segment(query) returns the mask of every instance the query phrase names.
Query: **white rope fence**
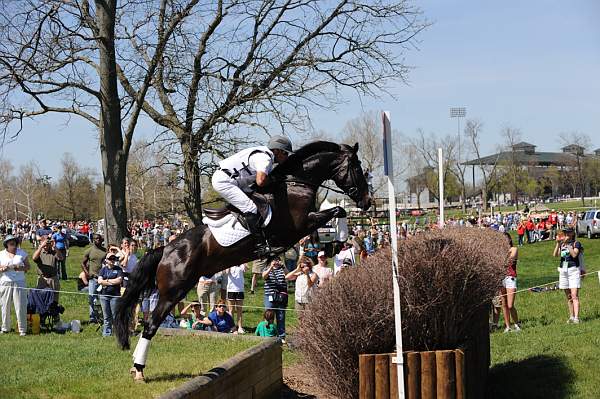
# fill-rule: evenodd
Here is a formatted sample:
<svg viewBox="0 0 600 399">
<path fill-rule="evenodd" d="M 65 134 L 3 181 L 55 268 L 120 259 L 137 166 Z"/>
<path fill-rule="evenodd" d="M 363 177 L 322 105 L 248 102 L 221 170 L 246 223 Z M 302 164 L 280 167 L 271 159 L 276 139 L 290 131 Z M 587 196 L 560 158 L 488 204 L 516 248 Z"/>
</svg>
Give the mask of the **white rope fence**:
<svg viewBox="0 0 600 399">
<path fill-rule="evenodd" d="M 62 294 L 92 296 L 87 292 L 56 290 L 49 288 L 16 287 L 11 287 L 13 288 L 31 291 L 50 291 Z M 307 312 L 307 310 L 304 310 L 292 308 L 279 308 L 251 305 L 233 305 L 241 308 L 267 310 L 267 309 L 288 311 Z M 559 283 L 559 280 L 547 283 L 535 285 L 535 286 L 518 290 L 512 293 L 513 294 L 528 292 L 536 292 L 531 290 L 540 287 L 555 285 Z M 112 298 L 120 298 L 120 295 L 107 295 L 99 293 L 95 293 L 93 296 Z M 594 274 L 597 274 L 600 283 L 600 270 L 596 270 L 580 275 L 583 277 Z M 203 303 L 199 301 L 192 301 L 182 300 L 180 303 L 188 304 L 196 302 L 205 305 L 210 305 L 207 303 Z M 149 296 L 142 299 L 156 300 Z M 509 294 L 505 294 L 497 295 L 498 298 Z"/>
</svg>

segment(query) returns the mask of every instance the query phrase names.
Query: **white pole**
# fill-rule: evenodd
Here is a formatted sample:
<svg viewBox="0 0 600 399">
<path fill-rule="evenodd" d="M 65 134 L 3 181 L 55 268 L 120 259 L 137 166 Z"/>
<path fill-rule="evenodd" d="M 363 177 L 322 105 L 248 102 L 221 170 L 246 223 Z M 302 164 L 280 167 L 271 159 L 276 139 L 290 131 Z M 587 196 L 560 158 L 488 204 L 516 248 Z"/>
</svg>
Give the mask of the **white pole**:
<svg viewBox="0 0 600 399">
<path fill-rule="evenodd" d="M 405 399 L 404 386 L 404 377 L 402 335 L 401 313 L 400 302 L 400 293 L 397 276 L 398 264 L 397 252 L 398 250 L 397 243 L 396 206 L 395 190 L 393 182 L 393 158 L 391 134 L 391 125 L 389 112 L 383 112 L 383 139 L 384 161 L 384 173 L 387 177 L 389 200 L 389 216 L 392 258 L 392 271 L 393 283 L 394 305 L 396 348 L 397 379 L 398 389 L 398 398 Z"/>
<path fill-rule="evenodd" d="M 443 228 L 445 224 L 444 219 L 444 194 L 443 163 L 443 159 L 442 148 L 438 148 L 438 157 L 439 179 L 439 228 Z"/>
</svg>

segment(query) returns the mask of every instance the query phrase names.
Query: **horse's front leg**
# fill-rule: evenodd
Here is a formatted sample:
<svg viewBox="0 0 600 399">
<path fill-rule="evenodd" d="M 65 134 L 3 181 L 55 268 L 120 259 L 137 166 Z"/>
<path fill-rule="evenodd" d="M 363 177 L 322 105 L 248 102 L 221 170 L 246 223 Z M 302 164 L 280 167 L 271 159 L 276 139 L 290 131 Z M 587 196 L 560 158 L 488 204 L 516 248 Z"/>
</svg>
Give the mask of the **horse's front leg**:
<svg viewBox="0 0 600 399">
<path fill-rule="evenodd" d="M 341 218 L 346 217 L 347 213 L 342 207 L 337 206 L 323 211 L 309 213 L 308 218 L 307 229 L 310 234 L 319 228 L 325 226 L 328 222 L 334 218 Z"/>
</svg>

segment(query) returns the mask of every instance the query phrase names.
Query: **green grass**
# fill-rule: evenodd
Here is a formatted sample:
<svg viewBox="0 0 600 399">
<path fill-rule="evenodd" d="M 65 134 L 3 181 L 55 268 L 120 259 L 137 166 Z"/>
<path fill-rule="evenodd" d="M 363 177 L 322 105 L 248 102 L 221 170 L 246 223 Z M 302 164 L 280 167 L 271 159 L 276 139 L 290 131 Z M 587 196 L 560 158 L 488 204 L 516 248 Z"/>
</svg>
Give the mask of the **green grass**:
<svg viewBox="0 0 600 399">
<path fill-rule="evenodd" d="M 76 280 L 85 248 L 71 248 L 67 266 L 69 280 L 61 282 L 61 290 L 73 292 L 69 294 L 61 294 L 60 302 L 66 309 L 61 319 L 65 321 L 76 319 L 83 321 L 83 329 L 79 335 L 69 332 L 65 334 L 49 333 L 20 337 L 15 333 L 0 336 L 0 363 L 2 367 L 0 374 L 0 398 L 103 397 L 154 397 L 207 371 L 234 355 L 255 345 L 260 339 L 245 339 L 232 335 L 166 337 L 158 335 L 154 338 L 149 352 L 146 373 L 148 384 L 133 384 L 127 371 L 131 368 L 133 350 L 123 352 L 117 348 L 115 338 L 103 338 L 96 325 L 88 325 L 88 295 L 76 294 Z M 244 313 L 246 327 L 253 328 L 262 318 L 262 309 L 247 309 Z M 262 306 L 262 285 L 258 293 L 249 296 L 247 303 L 252 306 Z M 35 287 L 37 277 L 34 263 L 27 275 L 27 287 Z M 25 242 L 23 248 L 31 256 L 34 250 Z M 189 301 L 198 299 L 194 290 L 188 295 Z M 12 310 L 13 328 L 16 331 L 16 319 Z M 247 292 L 249 290 L 251 273 L 248 272 Z M 295 325 L 295 315 L 290 314 L 290 322 Z M 133 349 L 138 338 L 132 338 Z"/>
<path fill-rule="evenodd" d="M 1 336 L 0 363 L 3 367 L 0 376 L 0 398 L 51 398 L 55 397 L 72 398 L 141 397 L 155 397 L 211 369 L 237 353 L 249 348 L 257 343 L 254 339 L 241 339 L 231 336 L 208 337 L 202 336 L 185 336 L 169 337 L 157 335 L 153 340 L 148 357 L 147 384 L 134 384 L 128 371 L 131 366 L 131 351 L 121 351 L 116 348 L 114 339 L 101 337 L 90 328 L 77 335 L 69 333 L 62 335 L 52 334 L 22 337 L 15 334 Z"/>
<path fill-rule="evenodd" d="M 522 332 L 505 334 L 501 332 L 493 333 L 491 338 L 492 366 L 490 377 L 490 397 L 530 398 L 534 397 L 555 398 L 598 398 L 600 378 L 596 368 L 600 361 L 600 286 L 595 274 L 585 277 L 580 291 L 581 307 L 580 318 L 582 323 L 578 325 L 567 325 L 568 311 L 564 292 L 559 290 L 540 293 L 525 292 L 517 294 L 515 305 L 518 309 Z M 547 241 L 521 247 L 519 252 L 518 279 L 518 290 L 558 280 L 557 259 L 552 257 L 554 242 Z M 586 254 L 586 267 L 588 272 L 600 270 L 600 240 L 589 240 L 581 238 Z"/>
<path fill-rule="evenodd" d="M 94 326 L 85 326 L 81 334 L 46 334 L 21 338 L 14 334 L 0 336 L 0 360 L 3 370 L 0 374 L 0 397 L 86 397 L 127 396 L 138 397 L 155 396 L 213 367 L 232 355 L 252 345 L 252 341 L 238 339 L 232 336 L 211 339 L 202 337 L 157 337 L 153 340 L 148 362 L 147 374 L 149 383 L 141 386 L 132 384 L 126 372 L 131 364 L 131 352 L 118 351 L 113 338 L 102 338 Z M 491 335 L 492 363 L 489 382 L 489 397 L 500 398 L 598 398 L 600 379 L 596 365 L 600 363 L 600 288 L 596 274 L 584 278 L 581 293 L 581 325 L 567 325 L 568 312 L 563 291 L 553 291 L 542 293 L 523 292 L 518 294 L 515 304 L 521 320 L 522 332 L 507 334 L 496 332 Z M 557 259 L 552 257 L 553 242 L 543 242 L 521 247 L 518 274 L 519 290 L 558 280 Z M 263 289 L 261 280 L 254 295 L 249 294 L 251 273 L 249 269 L 246 274 L 246 297 L 244 313 L 244 327 L 252 330 L 262 318 Z M 79 319 L 87 321 L 87 295 L 62 295 L 61 302 L 66 308 L 63 320 Z M 582 238 L 586 253 L 586 264 L 588 272 L 600 269 L 600 239 L 590 240 Z M 83 250 L 76 248 L 71 251 L 68 266 L 70 277 L 76 277 Z M 284 352 L 284 367 L 301 361 L 301 355 L 286 348 Z M 293 336 L 297 320 L 295 312 L 291 311 L 287 315 L 287 331 Z M 75 291 L 75 279 L 62 282 L 62 290 Z M 35 271 L 28 272 L 28 287 L 35 284 Z M 196 300 L 196 292 L 188 293 L 187 300 Z M 24 250 L 32 253 L 26 243 Z M 293 308 L 293 296 L 289 304 Z"/>
</svg>

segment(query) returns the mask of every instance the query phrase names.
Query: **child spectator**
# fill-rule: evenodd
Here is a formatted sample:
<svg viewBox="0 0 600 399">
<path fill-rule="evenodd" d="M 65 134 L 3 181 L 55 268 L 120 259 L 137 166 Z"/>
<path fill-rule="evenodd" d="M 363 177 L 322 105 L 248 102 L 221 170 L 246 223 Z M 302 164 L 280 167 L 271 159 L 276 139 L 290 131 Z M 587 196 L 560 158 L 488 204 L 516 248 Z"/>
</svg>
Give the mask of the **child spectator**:
<svg viewBox="0 0 600 399">
<path fill-rule="evenodd" d="M 186 325 L 188 329 L 193 330 L 205 330 L 210 323 L 210 322 L 201 311 L 202 308 L 200 302 L 193 302 L 188 305 L 184 307 L 180 314 L 186 319 Z"/>
<path fill-rule="evenodd" d="M 276 326 L 274 322 L 274 318 L 275 316 L 273 310 L 267 309 L 264 313 L 263 318 L 264 320 L 260 322 L 257 326 L 256 331 L 256 336 L 267 337 L 277 337 L 277 330 Z"/>
</svg>

